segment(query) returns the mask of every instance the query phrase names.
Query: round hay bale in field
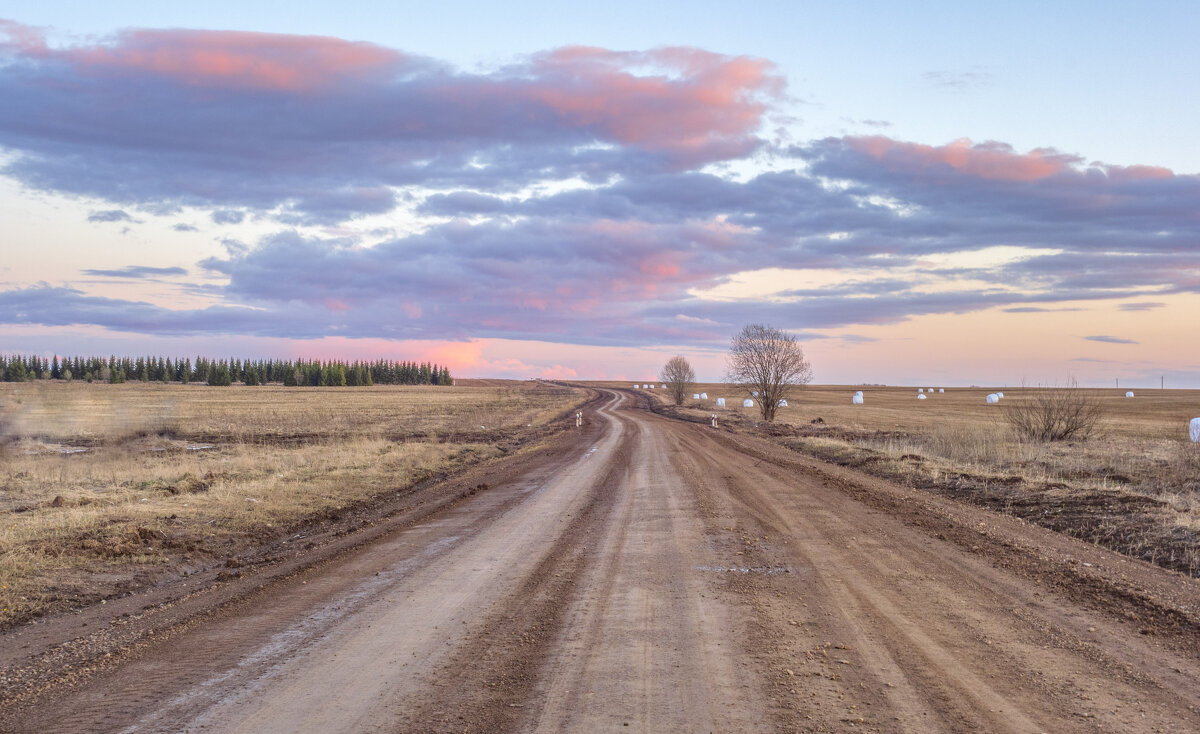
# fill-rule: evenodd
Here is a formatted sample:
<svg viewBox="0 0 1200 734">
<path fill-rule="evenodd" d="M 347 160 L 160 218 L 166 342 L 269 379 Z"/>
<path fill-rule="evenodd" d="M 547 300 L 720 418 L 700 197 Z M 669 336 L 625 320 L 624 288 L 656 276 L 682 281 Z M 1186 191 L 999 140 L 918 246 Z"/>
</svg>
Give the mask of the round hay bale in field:
<svg viewBox="0 0 1200 734">
<path fill-rule="evenodd" d="M 717 397 L 716 402 L 717 407 L 722 407 L 722 408 L 726 407 L 725 399 L 723 398 L 718 398 Z"/>
<path fill-rule="evenodd" d="M 864 404 L 864 399 L 861 393 L 853 396 L 852 400 L 852 404 L 856 405 L 860 405 Z"/>
<path fill-rule="evenodd" d="M 743 407 L 753 407 L 755 402 L 751 399 L 745 399 L 743 403 Z"/>
<path fill-rule="evenodd" d="M 922 388 L 918 388 L 918 393 L 923 393 L 924 391 L 924 389 Z"/>
<path fill-rule="evenodd" d="M 924 394 L 920 394 L 916 397 L 920 400 L 924 400 L 928 397 Z"/>
<path fill-rule="evenodd" d="M 945 389 L 943 388 L 939 388 L 938 391 L 940 393 L 944 393 L 945 391 Z"/>
<path fill-rule="evenodd" d="M 778 403 L 778 407 L 788 407 L 788 403 L 786 399 L 780 399 Z"/>
<path fill-rule="evenodd" d="M 708 398 L 707 394 L 706 392 L 702 392 L 700 395 L 701 399 L 703 399 L 707 400 Z"/>
<path fill-rule="evenodd" d="M 987 404 L 998 404 L 1000 399 L 1000 395 L 994 393 L 986 396 L 986 400 Z"/>
<path fill-rule="evenodd" d="M 1132 398 L 1136 395 L 1131 391 L 1127 391 L 1125 394 L 1126 399 L 1127 398 Z"/>
<path fill-rule="evenodd" d="M 700 398 L 700 394 L 696 393 L 695 392 L 692 396 L 692 399 L 695 400 L 699 400 Z"/>
<path fill-rule="evenodd" d="M 1192 442 L 1200 443 L 1200 417 L 1191 419 L 1190 424 L 1190 438 Z"/>
</svg>

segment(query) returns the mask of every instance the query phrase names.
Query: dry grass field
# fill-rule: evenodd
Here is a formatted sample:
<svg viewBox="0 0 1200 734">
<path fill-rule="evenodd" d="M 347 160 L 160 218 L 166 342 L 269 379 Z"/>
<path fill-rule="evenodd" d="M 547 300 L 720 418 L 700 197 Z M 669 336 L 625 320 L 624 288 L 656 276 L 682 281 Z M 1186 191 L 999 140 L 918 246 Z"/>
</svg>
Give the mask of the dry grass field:
<svg viewBox="0 0 1200 734">
<path fill-rule="evenodd" d="M 585 391 L 532 382 L 464 381 L 453 387 L 303 388 L 141 384 L 61 384 L 45 382 L 3 384 L 0 397 L 0 629 L 53 610 L 68 608 L 148 583 L 162 573 L 185 573 L 221 562 L 256 542 L 278 537 L 310 519 L 408 487 L 422 480 L 517 449 L 523 438 L 586 399 Z"/>
<path fill-rule="evenodd" d="M 920 401 L 916 387 L 808 386 L 780 410 L 775 426 L 759 425 L 758 408 L 745 408 L 729 386 L 701 383 L 694 392 L 707 392 L 709 400 L 688 400 L 680 413 L 698 421 L 716 412 L 721 423 L 735 428 L 769 432 L 789 448 L 903 483 L 981 504 L 1193 576 L 1200 576 L 1200 445 L 1188 441 L 1188 421 L 1200 415 L 1200 390 L 1135 390 L 1135 398 L 1125 398 L 1125 389 L 1082 390 L 1083 394 L 1097 402 L 1103 414 L 1092 437 L 1055 443 L 1024 440 L 1015 433 L 1006 416 L 1011 409 L 1036 398 L 1037 388 L 949 388 Z M 987 405 L 984 396 L 999 389 L 1006 395 L 999 405 Z M 664 405 L 669 397 L 660 389 L 642 392 Z M 851 405 L 852 394 L 861 388 L 865 404 Z M 727 397 L 728 409 L 715 408 L 716 397 Z M 606 383 L 628 389 L 628 383 Z"/>
</svg>

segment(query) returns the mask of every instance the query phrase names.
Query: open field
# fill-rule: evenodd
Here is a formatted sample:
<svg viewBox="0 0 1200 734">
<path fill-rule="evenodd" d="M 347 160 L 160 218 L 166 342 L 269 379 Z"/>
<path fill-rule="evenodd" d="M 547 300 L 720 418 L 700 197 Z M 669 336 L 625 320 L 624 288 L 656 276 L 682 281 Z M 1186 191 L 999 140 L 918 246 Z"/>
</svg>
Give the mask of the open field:
<svg viewBox="0 0 1200 734">
<path fill-rule="evenodd" d="M 43 382 L 4 385 L 0 403 L 0 628 L 139 588 L 163 578 L 223 565 L 235 570 L 245 561 L 238 556 L 259 544 L 280 539 L 312 519 L 333 516 L 352 506 L 404 490 L 421 481 L 511 452 L 545 432 L 548 423 L 585 399 L 585 391 L 528 382 L 468 383 L 452 387 L 304 388 L 137 384 L 54 384 Z"/>
<path fill-rule="evenodd" d="M 186 597 L 140 593 L 0 633 L 0 732 L 146 732 L 506 732 L 510 731 L 997 732 L 1198 731 L 1200 721 L 1200 582 L 998 513 L 798 454 L 762 430 L 723 430 L 655 414 L 631 391 L 596 390 L 581 427 L 556 433 L 540 446 L 476 466 L 416 494 L 444 497 L 444 486 L 492 486 L 416 516 L 375 514 L 378 523 L 272 565 L 255 566 Z"/>
<path fill-rule="evenodd" d="M 1085 440 L 1044 443 L 1019 440 L 1004 416 L 1014 405 L 1031 399 L 1038 388 L 949 388 L 919 401 L 916 387 L 809 386 L 778 413 L 776 426 L 759 426 L 758 408 L 744 408 L 730 386 L 700 383 L 694 392 L 707 392 L 709 400 L 687 400 L 679 413 L 699 421 L 714 413 L 731 427 L 768 432 L 789 448 L 839 464 L 856 467 L 879 476 L 1014 514 L 1036 523 L 1193 576 L 1200 575 L 1200 446 L 1188 440 L 1188 420 L 1200 415 L 1200 390 L 1145 390 L 1124 398 L 1125 390 L 1089 389 L 1081 391 L 1098 402 L 1104 414 L 1094 435 Z M 664 390 L 638 390 L 662 406 L 669 400 Z M 1000 405 L 987 405 L 984 396 L 999 389 L 1006 395 Z M 851 397 L 858 388 L 864 391 L 865 405 L 851 405 Z M 728 410 L 715 408 L 716 397 L 727 397 Z M 603 383 L 628 389 L 628 383 Z"/>
</svg>

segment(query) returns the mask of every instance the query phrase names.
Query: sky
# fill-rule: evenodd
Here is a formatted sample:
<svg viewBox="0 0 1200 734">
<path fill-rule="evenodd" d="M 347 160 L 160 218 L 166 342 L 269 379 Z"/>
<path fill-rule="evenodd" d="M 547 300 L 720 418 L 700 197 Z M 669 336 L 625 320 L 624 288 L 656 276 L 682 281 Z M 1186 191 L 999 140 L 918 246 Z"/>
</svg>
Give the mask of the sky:
<svg viewBox="0 0 1200 734">
<path fill-rule="evenodd" d="M 1190 2 L 924 3 L 610 3 L 577 9 L 561 3 L 257 3 L 10 2 L 0 20 L 0 352 L 416 359 L 447 364 L 456 376 L 647 380 L 675 353 L 689 357 L 703 380 L 720 380 L 730 337 L 747 323 L 768 323 L 797 335 L 812 363 L 815 383 L 937 385 L 1079 384 L 1200 388 L 1200 94 L 1195 94 L 1200 6 Z"/>
</svg>

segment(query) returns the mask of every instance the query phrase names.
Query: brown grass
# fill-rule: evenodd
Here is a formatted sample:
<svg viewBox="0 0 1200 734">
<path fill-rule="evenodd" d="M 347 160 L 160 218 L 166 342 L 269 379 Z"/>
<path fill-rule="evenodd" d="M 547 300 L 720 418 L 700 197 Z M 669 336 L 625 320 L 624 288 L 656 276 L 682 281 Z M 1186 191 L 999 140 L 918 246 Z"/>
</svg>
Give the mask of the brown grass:
<svg viewBox="0 0 1200 734">
<path fill-rule="evenodd" d="M 209 566 L 257 539 L 270 539 L 305 520 L 406 488 L 432 475 L 493 458 L 509 448 L 521 428 L 542 425 L 582 401 L 584 392 L 536 383 L 511 382 L 479 386 L 319 389 L 29 383 L 6 387 L 0 394 L 0 454 L 0 627 L 146 583 L 160 572 Z"/>
<path fill-rule="evenodd" d="M 1200 415 L 1200 390 L 1146 390 L 1126 399 L 1123 390 L 1079 390 L 1103 415 L 1090 438 L 1058 442 L 1031 441 L 1013 430 L 1009 415 L 1044 398 L 1043 388 L 953 388 L 918 401 L 916 388 L 864 387 L 865 405 L 851 406 L 852 386 L 809 386 L 780 411 L 775 426 L 762 425 L 756 409 L 741 408 L 741 395 L 724 410 L 715 408 L 715 397 L 736 397 L 729 386 L 705 383 L 693 389 L 711 396 L 708 401 L 692 401 L 681 411 L 695 420 L 715 412 L 723 424 L 769 433 L 790 448 L 907 484 L 1009 512 L 1054 529 L 1195 576 L 1200 576 L 1200 445 L 1188 441 L 1188 420 Z M 1006 395 L 999 405 L 987 405 L 984 396 L 999 389 Z M 664 396 L 643 391 L 661 404 Z"/>
</svg>

